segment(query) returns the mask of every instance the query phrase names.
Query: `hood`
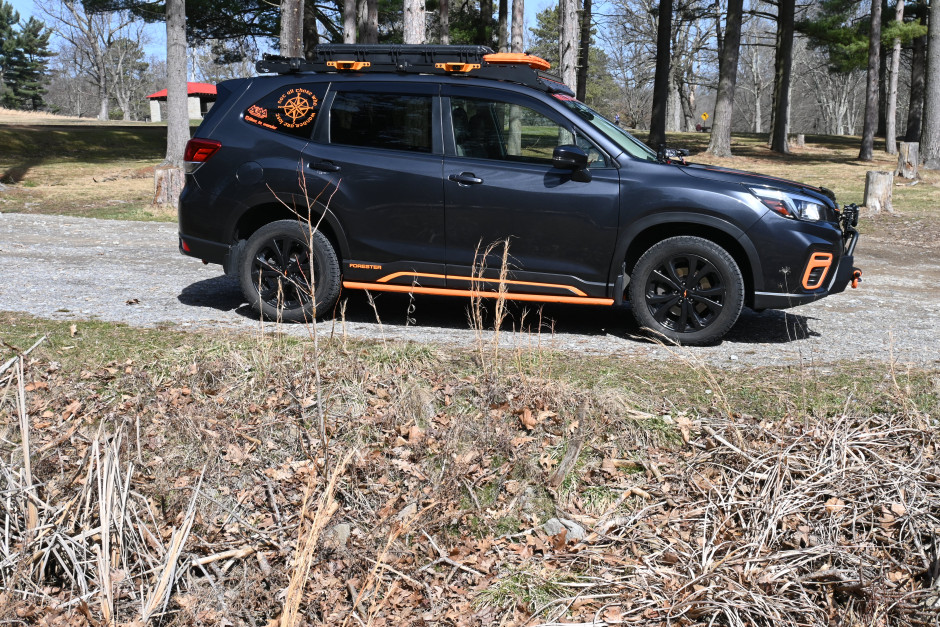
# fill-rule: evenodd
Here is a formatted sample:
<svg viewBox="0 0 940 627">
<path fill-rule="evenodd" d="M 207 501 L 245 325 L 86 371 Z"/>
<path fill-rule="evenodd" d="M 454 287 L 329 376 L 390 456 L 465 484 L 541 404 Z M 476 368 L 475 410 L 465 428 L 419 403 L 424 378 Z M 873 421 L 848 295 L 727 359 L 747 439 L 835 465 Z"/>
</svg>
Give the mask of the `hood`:
<svg viewBox="0 0 940 627">
<path fill-rule="evenodd" d="M 781 189 L 787 191 L 806 193 L 817 196 L 831 206 L 835 207 L 835 195 L 831 190 L 777 177 L 750 172 L 702 164 L 691 164 L 679 167 L 687 174 L 694 177 L 748 185 L 756 185 Z"/>
</svg>

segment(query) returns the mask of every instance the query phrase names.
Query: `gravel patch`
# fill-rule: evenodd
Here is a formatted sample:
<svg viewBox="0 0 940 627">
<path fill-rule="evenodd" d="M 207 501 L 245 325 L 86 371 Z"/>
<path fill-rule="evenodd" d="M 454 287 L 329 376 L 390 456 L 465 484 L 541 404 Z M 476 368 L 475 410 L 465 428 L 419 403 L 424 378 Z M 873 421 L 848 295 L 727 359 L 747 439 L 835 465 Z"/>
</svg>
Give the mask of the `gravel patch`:
<svg viewBox="0 0 940 627">
<path fill-rule="evenodd" d="M 841 360 L 891 361 L 923 367 L 940 367 L 940 291 L 931 279 L 940 275 L 940 262 L 935 257 L 900 266 L 905 257 L 884 243 L 869 241 L 863 236 L 856 253 L 856 262 L 865 272 L 861 288 L 787 311 L 744 312 L 739 322 L 718 346 L 670 349 L 643 340 L 627 307 L 617 308 L 547 305 L 542 308 L 512 304 L 498 340 L 508 348 L 541 348 L 576 353 L 596 353 L 666 358 L 682 355 L 717 365 L 786 365 L 831 362 Z M 221 266 L 202 264 L 177 252 L 177 225 L 24 214 L 0 214 L 0 310 L 26 313 L 43 318 L 63 320 L 97 319 L 144 327 L 168 324 L 184 328 L 222 328 L 257 332 L 261 328 L 274 331 L 276 325 L 261 322 L 243 300 L 235 280 L 222 274 Z M 345 314 L 319 324 L 320 331 L 357 338 L 396 339 L 466 346 L 477 346 L 482 339 L 470 328 L 465 299 L 377 293 L 372 304 L 364 292 L 348 291 L 343 294 Z M 277 332 L 302 335 L 310 332 L 301 325 L 280 325 Z M 490 332 L 481 338 L 491 342 Z"/>
</svg>

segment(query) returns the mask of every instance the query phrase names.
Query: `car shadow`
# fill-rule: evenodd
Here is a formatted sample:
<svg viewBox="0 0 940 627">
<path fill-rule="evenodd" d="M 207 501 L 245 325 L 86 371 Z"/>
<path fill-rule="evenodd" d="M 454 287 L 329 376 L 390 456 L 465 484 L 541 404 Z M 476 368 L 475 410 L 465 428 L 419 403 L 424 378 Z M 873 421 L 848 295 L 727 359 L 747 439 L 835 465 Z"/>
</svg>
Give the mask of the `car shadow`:
<svg viewBox="0 0 940 627">
<path fill-rule="evenodd" d="M 406 294 L 344 290 L 331 317 L 351 323 L 380 324 L 389 327 L 426 327 L 440 329 L 466 330 L 472 328 L 471 319 L 479 316 L 483 329 L 492 329 L 495 322 L 495 301 L 488 299 L 481 302 L 479 314 L 475 313 L 469 299 L 426 295 L 413 297 Z M 591 337 L 610 336 L 633 342 L 655 344 L 660 341 L 643 334 L 632 315 L 629 305 L 613 307 L 534 303 L 507 301 L 503 313 L 502 329 L 532 335 L 577 335 Z M 736 324 L 721 341 L 736 344 L 768 343 L 785 344 L 820 336 L 812 327 L 813 318 L 778 310 L 753 311 L 745 308 Z M 187 306 L 209 308 L 220 311 L 231 311 L 245 318 L 256 319 L 258 315 L 245 301 L 235 278 L 223 275 L 196 282 L 184 288 L 178 297 L 179 302 Z"/>
</svg>

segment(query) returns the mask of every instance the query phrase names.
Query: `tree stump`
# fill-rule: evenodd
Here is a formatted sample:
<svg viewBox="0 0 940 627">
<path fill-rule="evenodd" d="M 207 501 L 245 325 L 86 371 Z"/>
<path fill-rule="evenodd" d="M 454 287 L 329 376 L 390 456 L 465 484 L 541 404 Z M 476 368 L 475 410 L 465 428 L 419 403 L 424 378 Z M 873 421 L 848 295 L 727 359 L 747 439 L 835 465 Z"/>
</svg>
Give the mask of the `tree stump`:
<svg viewBox="0 0 940 627">
<path fill-rule="evenodd" d="M 864 203 L 872 213 L 879 213 L 883 210 L 893 214 L 892 198 L 893 180 L 893 173 L 886 171 L 867 171 L 864 198 Z"/>
<path fill-rule="evenodd" d="M 790 136 L 789 141 L 790 146 L 792 147 L 805 148 L 805 134 L 795 134 Z"/>
<path fill-rule="evenodd" d="M 898 165 L 895 174 L 907 179 L 917 179 L 919 158 L 919 143 L 915 142 L 901 142 L 898 155 Z"/>
<path fill-rule="evenodd" d="M 185 181 L 183 169 L 167 164 L 162 164 L 155 169 L 155 178 L 154 176 L 155 187 L 154 204 L 167 204 L 176 206 Z"/>
</svg>

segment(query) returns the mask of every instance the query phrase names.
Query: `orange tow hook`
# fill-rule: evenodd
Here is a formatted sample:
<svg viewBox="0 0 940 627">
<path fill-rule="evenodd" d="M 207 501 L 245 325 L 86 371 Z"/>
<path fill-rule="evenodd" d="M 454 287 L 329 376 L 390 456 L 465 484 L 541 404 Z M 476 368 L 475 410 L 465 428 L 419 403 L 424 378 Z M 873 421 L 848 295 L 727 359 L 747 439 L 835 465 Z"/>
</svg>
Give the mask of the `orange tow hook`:
<svg viewBox="0 0 940 627">
<path fill-rule="evenodd" d="M 851 285 L 853 289 L 858 287 L 858 286 L 861 281 L 862 271 L 859 269 L 854 269 L 852 275 Z"/>
</svg>

